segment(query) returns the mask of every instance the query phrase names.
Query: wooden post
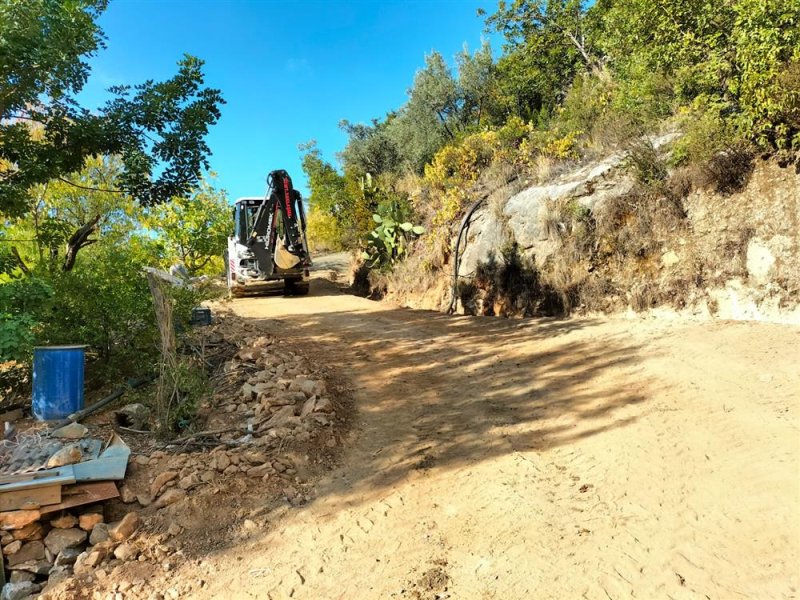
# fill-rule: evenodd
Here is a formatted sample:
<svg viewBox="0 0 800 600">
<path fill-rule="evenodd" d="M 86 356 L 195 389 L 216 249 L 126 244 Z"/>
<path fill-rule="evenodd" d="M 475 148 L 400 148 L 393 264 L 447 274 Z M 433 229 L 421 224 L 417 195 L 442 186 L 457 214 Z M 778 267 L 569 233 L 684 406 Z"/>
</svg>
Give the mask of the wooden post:
<svg viewBox="0 0 800 600">
<path fill-rule="evenodd" d="M 156 409 L 159 431 L 164 436 L 169 435 L 170 415 L 172 404 L 179 392 L 175 378 L 177 368 L 176 345 L 176 339 L 172 315 L 173 311 L 172 299 L 165 293 L 164 287 L 166 282 L 152 272 L 148 272 L 147 276 L 159 329 L 161 341 L 161 350 L 160 373 L 156 394 Z"/>
</svg>

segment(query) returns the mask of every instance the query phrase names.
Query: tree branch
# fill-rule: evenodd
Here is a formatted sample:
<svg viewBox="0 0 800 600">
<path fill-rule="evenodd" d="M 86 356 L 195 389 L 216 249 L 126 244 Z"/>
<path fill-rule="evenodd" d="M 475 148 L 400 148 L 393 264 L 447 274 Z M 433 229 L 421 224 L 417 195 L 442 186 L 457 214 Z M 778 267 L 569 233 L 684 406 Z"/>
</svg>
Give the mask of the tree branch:
<svg viewBox="0 0 800 600">
<path fill-rule="evenodd" d="M 58 176 L 57 179 L 72 186 L 77 188 L 82 189 L 89 191 L 93 191 L 109 193 L 115 193 L 122 194 L 127 193 L 123 190 L 105 189 L 92 187 L 83 185 L 77 184 L 62 177 Z"/>
<path fill-rule="evenodd" d="M 543 24 L 549 24 L 566 36 L 579 52 L 587 66 L 592 67 L 598 67 L 600 64 L 596 58 L 589 55 L 585 48 L 584 44 L 581 43 L 574 34 L 561 25 L 554 19 L 547 16 L 540 11 L 536 11 L 535 17 Z"/>
<path fill-rule="evenodd" d="M 443 116 L 441 111 L 437 111 L 437 113 L 444 128 L 446 132 L 449 136 L 451 140 L 455 138 L 446 121 L 446 118 Z"/>
<path fill-rule="evenodd" d="M 30 270 L 21 257 L 18 250 L 16 246 L 12 246 L 10 249 L 10 252 L 17 262 L 22 272 L 26 275 L 30 275 Z"/>
<path fill-rule="evenodd" d="M 62 269 L 65 271 L 71 271 L 75 263 L 77 255 L 80 249 L 98 241 L 88 239 L 90 235 L 94 232 L 102 215 L 98 214 L 81 227 L 71 236 L 67 242 L 67 246 Z"/>
</svg>

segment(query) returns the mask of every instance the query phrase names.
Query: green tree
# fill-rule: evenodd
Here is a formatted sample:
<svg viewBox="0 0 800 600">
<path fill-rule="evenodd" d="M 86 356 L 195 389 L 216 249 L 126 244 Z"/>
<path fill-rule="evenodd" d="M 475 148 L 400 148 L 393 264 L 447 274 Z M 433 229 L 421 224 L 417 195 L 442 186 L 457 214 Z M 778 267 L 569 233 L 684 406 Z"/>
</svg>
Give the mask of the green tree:
<svg viewBox="0 0 800 600">
<path fill-rule="evenodd" d="M 177 260 L 184 264 L 189 272 L 194 275 L 210 269 L 220 271 L 221 267 L 221 258 L 226 246 L 226 241 L 233 228 L 232 217 L 232 210 L 224 190 L 217 189 L 208 180 L 203 180 L 190 196 L 173 198 L 168 202 L 153 208 L 145 220 L 145 224 L 158 235 L 164 244 L 168 260 Z"/>
<path fill-rule="evenodd" d="M 369 200 L 363 191 L 363 187 L 360 183 L 366 176 L 356 167 L 347 167 L 344 175 L 340 174 L 334 166 L 323 159 L 315 141 L 311 141 L 298 147 L 303 154 L 302 165 L 308 179 L 310 194 L 308 199 L 309 215 L 314 215 L 314 223 L 317 233 L 324 232 L 327 238 L 324 242 L 333 247 L 339 246 L 353 247 L 363 232 L 367 230 L 369 220 L 372 214 Z M 323 214 L 335 219 L 335 236 L 331 235 L 331 222 L 323 218 Z"/>
<path fill-rule="evenodd" d="M 560 103 L 573 79 L 580 70 L 590 70 L 600 67 L 600 58 L 595 41 L 597 37 L 597 14 L 604 10 L 603 2 L 591 9 L 585 0 L 515 0 L 508 2 L 501 0 L 497 11 L 487 19 L 487 25 L 504 35 L 506 42 L 504 55 L 498 62 L 498 101 L 508 116 L 516 115 L 527 121 L 536 119 L 543 110 L 546 114 Z"/>
<path fill-rule="evenodd" d="M 371 125 L 359 124 L 353 124 L 346 120 L 340 121 L 339 126 L 348 136 L 348 142 L 339 157 L 346 168 L 353 169 L 360 173 L 371 173 L 398 172 L 402 163 L 401 149 L 390 135 L 389 125 L 397 115 L 390 113 L 384 121 L 373 119 Z"/>
<path fill-rule="evenodd" d="M 8 245 L 11 251 L 16 252 L 17 264 L 24 272 L 37 265 L 51 270 L 57 268 L 68 271 L 75 267 L 78 252 L 104 238 L 115 243 L 121 243 L 139 226 L 138 215 L 140 209 L 131 196 L 107 190 L 115 187 L 122 169 L 119 161 L 112 158 L 88 157 L 81 171 L 43 185 L 34 186 L 30 191 L 31 199 L 27 213 L 23 216 L 7 220 L 5 230 L 9 238 L 16 240 L 31 240 L 20 245 L 22 251 L 17 251 L 17 245 Z"/>
<path fill-rule="evenodd" d="M 104 36 L 96 21 L 108 5 L 106 0 L 72 0 L 68 2 L 49 0 L 7 0 L 0 4 L 0 176 L 0 214 L 22 215 L 31 209 L 31 188 L 79 171 L 88 157 L 96 155 L 118 156 L 122 166 L 118 186 L 144 204 L 155 204 L 186 193 L 196 182 L 203 167 L 207 168 L 208 149 L 205 139 L 208 127 L 218 119 L 223 101 L 218 90 L 203 87 L 202 61 L 188 55 L 179 61 L 177 75 L 163 82 L 148 81 L 135 86 L 119 86 L 109 89 L 113 97 L 97 111 L 91 111 L 79 105 L 76 98 L 89 77 L 88 59 L 104 46 Z"/>
<path fill-rule="evenodd" d="M 493 58 L 490 44 L 485 40 L 480 48 L 471 54 L 467 46 L 456 56 L 457 71 L 458 75 L 457 81 L 460 98 L 460 118 L 465 127 L 469 128 L 482 125 L 484 121 L 499 122 L 496 89 L 496 65 Z"/>
<path fill-rule="evenodd" d="M 324 160 L 314 140 L 298 146 L 302 156 L 302 167 L 307 177 L 310 193 L 308 200 L 309 206 L 328 214 L 339 220 L 345 220 L 353 204 L 353 199 L 347 192 L 344 177 L 338 172 L 334 166 Z"/>
</svg>

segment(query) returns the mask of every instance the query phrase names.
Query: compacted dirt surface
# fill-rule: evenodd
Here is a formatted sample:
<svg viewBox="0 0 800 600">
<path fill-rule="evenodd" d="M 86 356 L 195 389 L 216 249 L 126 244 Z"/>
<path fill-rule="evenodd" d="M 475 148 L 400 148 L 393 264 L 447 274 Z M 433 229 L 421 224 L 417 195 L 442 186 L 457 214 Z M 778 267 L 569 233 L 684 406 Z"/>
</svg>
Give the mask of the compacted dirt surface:
<svg viewBox="0 0 800 600">
<path fill-rule="evenodd" d="M 317 278 L 308 297 L 240 298 L 231 303 L 232 310 L 267 334 L 277 334 L 338 374 L 351 388 L 356 421 L 342 444 L 338 462 L 316 480 L 311 502 L 274 508 L 264 526 L 243 541 L 221 543 L 204 561 L 205 586 L 191 595 L 200 598 L 426 599 L 445 598 L 797 598 L 800 572 L 800 328 L 759 323 L 631 319 L 512 320 L 449 316 L 399 308 L 340 293 L 334 284 Z M 174 578 L 192 577 L 193 564 L 176 568 Z"/>
</svg>

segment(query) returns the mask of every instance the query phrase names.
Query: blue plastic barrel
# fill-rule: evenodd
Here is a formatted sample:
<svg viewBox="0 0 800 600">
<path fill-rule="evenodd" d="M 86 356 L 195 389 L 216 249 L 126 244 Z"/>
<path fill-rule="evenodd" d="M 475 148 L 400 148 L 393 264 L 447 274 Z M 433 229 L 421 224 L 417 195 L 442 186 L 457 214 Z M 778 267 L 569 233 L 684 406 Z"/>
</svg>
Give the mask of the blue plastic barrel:
<svg viewBox="0 0 800 600">
<path fill-rule="evenodd" d="M 35 418 L 39 420 L 55 420 L 64 418 L 84 408 L 84 362 L 85 346 L 50 346 L 34 348 L 33 365 L 32 408 Z"/>
</svg>

